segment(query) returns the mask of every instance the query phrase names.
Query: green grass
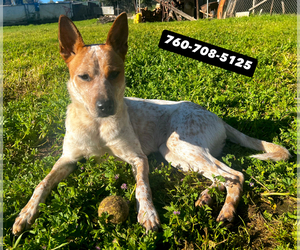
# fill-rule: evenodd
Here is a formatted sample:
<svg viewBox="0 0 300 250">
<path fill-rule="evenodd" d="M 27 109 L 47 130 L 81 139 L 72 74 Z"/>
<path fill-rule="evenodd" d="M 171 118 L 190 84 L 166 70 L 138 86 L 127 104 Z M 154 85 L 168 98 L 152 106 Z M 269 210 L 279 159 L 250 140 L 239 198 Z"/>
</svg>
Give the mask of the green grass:
<svg viewBox="0 0 300 250">
<path fill-rule="evenodd" d="M 130 165 L 111 160 L 98 165 L 91 160 L 84 164 L 80 163 L 78 169 L 52 191 L 33 227 L 18 238 L 11 235 L 11 227 L 17 215 L 29 199 L 35 187 L 50 170 L 61 153 L 64 134 L 64 123 L 66 107 L 70 101 L 65 84 L 68 79 L 67 68 L 59 54 L 57 35 L 57 24 L 34 25 L 3 28 L 4 40 L 4 174 L 4 219 L 4 249 L 190 249 L 296 249 L 296 66 L 296 15 L 281 16 L 273 15 L 234 19 L 188 22 L 130 24 L 129 49 L 126 61 L 126 96 L 174 100 L 190 100 L 205 107 L 245 134 L 281 145 L 289 149 L 293 157 L 287 162 L 264 162 L 248 157 L 255 152 L 230 143 L 225 147 L 222 160 L 231 167 L 244 173 L 245 181 L 243 198 L 239 205 L 235 222 L 228 229 L 215 221 L 225 197 L 212 190 L 218 201 L 213 208 L 195 208 L 194 204 L 200 192 L 210 183 L 195 173 L 184 174 L 156 161 L 154 155 L 150 156 L 150 180 L 155 204 L 162 223 L 162 231 L 146 235 L 144 229 L 137 223 L 134 190 L 135 184 Z M 254 76 L 250 78 L 159 49 L 158 44 L 163 29 L 166 29 L 259 59 Z M 97 217 L 97 207 L 103 198 L 114 193 L 120 195 L 129 201 L 130 215 L 127 221 L 120 225 L 105 224 L 105 218 Z M 104 42 L 111 24 L 97 25 L 95 20 L 75 22 L 87 44 Z M 127 184 L 128 190 L 120 189 L 123 183 Z M 181 211 L 176 216 L 173 211 Z M 276 193 L 271 196 L 264 193 Z"/>
</svg>

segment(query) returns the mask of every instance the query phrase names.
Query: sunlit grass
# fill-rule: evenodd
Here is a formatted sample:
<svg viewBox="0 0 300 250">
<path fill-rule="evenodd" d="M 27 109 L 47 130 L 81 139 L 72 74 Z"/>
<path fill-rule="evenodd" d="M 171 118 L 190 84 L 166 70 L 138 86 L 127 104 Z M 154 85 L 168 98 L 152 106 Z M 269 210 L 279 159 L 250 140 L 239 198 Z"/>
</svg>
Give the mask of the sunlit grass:
<svg viewBox="0 0 300 250">
<path fill-rule="evenodd" d="M 279 144 L 289 149 L 293 157 L 289 162 L 263 162 L 247 157 L 255 152 L 230 143 L 225 149 L 222 161 L 245 174 L 244 195 L 239 207 L 235 223 L 228 229 L 219 225 L 215 220 L 222 203 L 213 208 L 196 209 L 194 205 L 199 193 L 210 184 L 195 173 L 185 174 L 177 172 L 169 166 L 163 166 L 150 155 L 150 180 L 155 204 L 161 220 L 163 231 L 144 235 L 144 229 L 137 223 L 134 193 L 135 182 L 129 165 L 110 160 L 98 166 L 91 160 L 84 164 L 79 164 L 78 170 L 53 190 L 32 230 L 22 235 L 20 241 L 10 233 L 15 218 L 30 197 L 34 188 L 51 169 L 61 152 L 66 107 L 70 101 L 66 87 L 68 76 L 67 68 L 59 54 L 56 24 L 4 27 L 4 167 L 4 247 L 10 249 L 15 245 L 17 249 L 52 249 L 59 246 L 63 249 L 102 249 L 115 247 L 119 249 L 185 249 L 189 246 L 198 249 L 294 249 L 296 242 L 295 230 L 296 164 L 296 16 L 280 16 L 274 15 L 234 19 L 187 22 L 129 24 L 129 49 L 126 61 L 126 95 L 150 99 L 189 100 L 199 104 L 218 115 L 228 123 L 248 135 Z M 169 30 L 259 59 L 255 75 L 250 78 L 159 49 L 158 44 L 163 29 Z M 110 194 L 118 194 L 130 201 L 130 216 L 126 222 L 117 226 L 105 224 L 103 219 L 97 217 L 97 207 L 102 199 Z M 95 20 L 75 22 L 87 44 L 104 43 L 111 24 L 98 25 Z M 275 196 L 261 195 L 268 192 L 280 194 Z M 128 190 L 120 189 L 123 183 L 127 184 Z M 180 214 L 173 213 L 180 210 Z"/>
</svg>

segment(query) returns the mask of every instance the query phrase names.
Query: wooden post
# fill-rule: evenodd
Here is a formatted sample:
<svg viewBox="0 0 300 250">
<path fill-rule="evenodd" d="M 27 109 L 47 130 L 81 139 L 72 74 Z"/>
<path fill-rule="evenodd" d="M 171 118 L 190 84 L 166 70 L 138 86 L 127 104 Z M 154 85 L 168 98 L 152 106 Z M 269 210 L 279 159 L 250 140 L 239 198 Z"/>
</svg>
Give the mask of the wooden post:
<svg viewBox="0 0 300 250">
<path fill-rule="evenodd" d="M 229 17 L 232 17 L 235 9 L 236 3 L 237 0 L 233 0 L 235 1 L 233 2 L 231 10 L 229 15 L 231 16 Z"/>
<path fill-rule="evenodd" d="M 270 15 L 272 15 L 272 11 L 274 2 L 274 0 L 272 0 L 271 6 L 270 9 Z"/>
<path fill-rule="evenodd" d="M 230 17 L 230 13 L 232 8 L 233 3 L 234 2 L 230 1 L 227 8 L 227 11 L 226 11 Z"/>
<path fill-rule="evenodd" d="M 257 5 L 256 4 L 256 0 L 253 0 L 253 6 Z M 254 14 L 255 13 L 255 9 L 254 8 L 252 13 Z"/>
<path fill-rule="evenodd" d="M 203 10 L 200 10 L 198 11 L 206 15 L 208 13 L 201 11 Z M 210 18 L 211 16 L 213 19 L 213 15 L 211 14 L 208 14 Z"/>
<path fill-rule="evenodd" d="M 198 21 L 199 17 L 199 0 L 196 0 L 196 18 Z"/>
<path fill-rule="evenodd" d="M 209 7 L 208 9 L 209 0 L 207 0 L 207 20 L 209 18 L 208 13 L 208 11 Z"/>
<path fill-rule="evenodd" d="M 282 13 L 285 14 L 285 8 L 284 1 L 281 1 L 282 7 Z"/>
<path fill-rule="evenodd" d="M 262 1 L 249 9 L 249 11 L 250 11 L 254 9 L 267 1 L 269 0 L 264 0 Z"/>
</svg>

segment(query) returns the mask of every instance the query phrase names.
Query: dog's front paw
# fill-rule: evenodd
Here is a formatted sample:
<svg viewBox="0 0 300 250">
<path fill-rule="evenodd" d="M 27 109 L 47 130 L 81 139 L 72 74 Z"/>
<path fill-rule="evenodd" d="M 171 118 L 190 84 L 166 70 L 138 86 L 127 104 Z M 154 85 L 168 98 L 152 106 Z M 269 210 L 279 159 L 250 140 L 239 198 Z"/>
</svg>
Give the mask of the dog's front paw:
<svg viewBox="0 0 300 250">
<path fill-rule="evenodd" d="M 34 222 L 38 215 L 38 209 L 29 203 L 22 209 L 22 210 L 16 219 L 12 229 L 12 233 L 17 236 L 18 236 L 25 230 L 29 229 Z"/>
<path fill-rule="evenodd" d="M 146 234 L 149 230 L 156 231 L 160 228 L 160 223 L 158 215 L 153 205 L 149 202 L 143 202 L 139 204 L 138 218 L 138 222 L 146 228 Z"/>
<path fill-rule="evenodd" d="M 235 217 L 235 212 L 236 214 L 234 206 L 231 204 L 225 204 L 222 208 L 217 219 L 218 222 L 233 222 Z"/>
</svg>

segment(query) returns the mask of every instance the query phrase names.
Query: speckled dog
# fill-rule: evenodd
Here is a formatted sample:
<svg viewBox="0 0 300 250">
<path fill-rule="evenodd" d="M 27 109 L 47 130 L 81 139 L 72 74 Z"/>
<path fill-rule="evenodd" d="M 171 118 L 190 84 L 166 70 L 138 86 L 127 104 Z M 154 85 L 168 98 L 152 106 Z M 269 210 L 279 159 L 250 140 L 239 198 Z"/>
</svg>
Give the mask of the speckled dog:
<svg viewBox="0 0 300 250">
<path fill-rule="evenodd" d="M 249 137 L 228 125 L 215 115 L 202 107 L 190 102 L 176 102 L 157 100 L 146 100 L 134 98 L 124 98 L 125 81 L 124 76 L 124 62 L 127 51 L 128 26 L 126 13 L 122 13 L 115 21 L 110 30 L 105 44 L 93 45 L 85 45 L 79 32 L 71 20 L 64 16 L 59 18 L 59 33 L 60 53 L 69 68 L 70 77 L 68 88 L 72 102 L 67 108 L 66 131 L 63 147 L 63 153 L 51 171 L 37 187 L 27 205 L 22 209 L 13 226 L 13 232 L 16 236 L 31 226 L 38 215 L 39 203 L 44 203 L 52 188 L 76 169 L 76 163 L 83 158 L 92 156 L 99 158 L 106 153 L 114 156 L 132 165 L 136 183 L 136 196 L 138 212 L 138 220 L 147 230 L 157 230 L 160 225 L 159 218 L 153 204 L 148 177 L 149 169 L 147 155 L 158 150 L 174 167 L 187 171 L 194 170 L 214 181 L 213 176 L 223 176 L 225 180 L 220 187 L 227 190 L 225 203 L 217 219 L 219 221 L 232 221 L 243 189 L 243 174 L 230 168 L 215 158 L 221 151 L 226 139 L 246 147 L 267 152 L 252 157 L 264 160 L 285 160 L 289 158 L 289 152 L 283 147 Z M 211 204 L 211 198 L 206 190 L 201 193 L 196 205 Z"/>
</svg>

